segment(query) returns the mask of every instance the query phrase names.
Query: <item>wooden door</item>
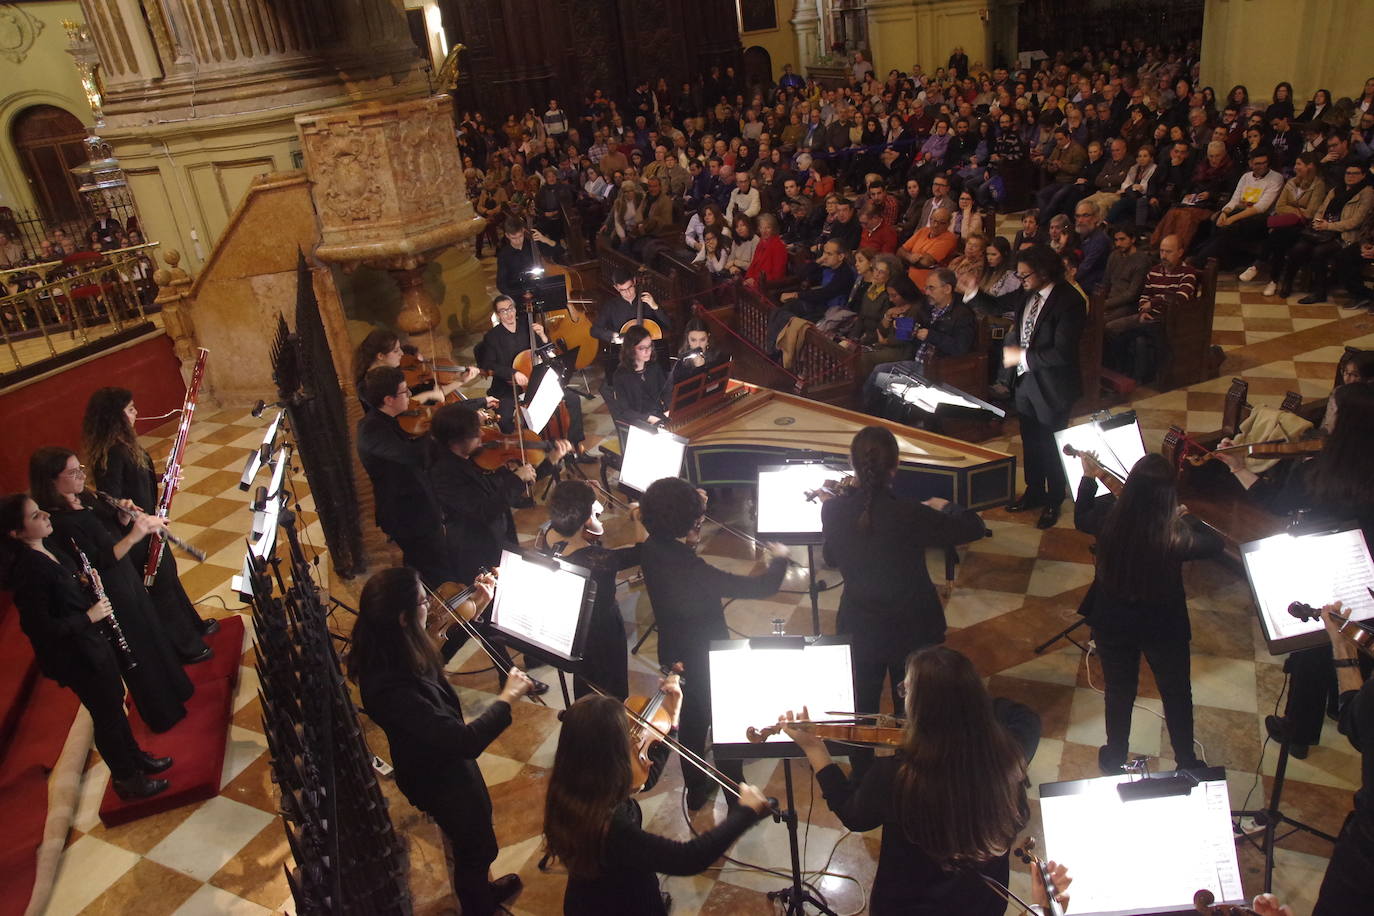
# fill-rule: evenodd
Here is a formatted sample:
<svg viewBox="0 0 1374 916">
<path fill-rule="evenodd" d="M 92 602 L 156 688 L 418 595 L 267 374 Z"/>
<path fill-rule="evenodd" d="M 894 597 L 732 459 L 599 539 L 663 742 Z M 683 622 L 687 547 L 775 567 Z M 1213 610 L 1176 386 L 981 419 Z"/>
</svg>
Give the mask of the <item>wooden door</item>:
<svg viewBox="0 0 1374 916">
<path fill-rule="evenodd" d="M 44 217 L 58 223 L 79 219 L 83 214 L 77 182 L 69 170 L 88 161 L 87 150 L 82 141 L 86 138 L 86 129 L 74 115 L 56 106 L 40 105 L 23 110 L 15 120 L 11 129 L 13 142 L 38 206 Z"/>
</svg>

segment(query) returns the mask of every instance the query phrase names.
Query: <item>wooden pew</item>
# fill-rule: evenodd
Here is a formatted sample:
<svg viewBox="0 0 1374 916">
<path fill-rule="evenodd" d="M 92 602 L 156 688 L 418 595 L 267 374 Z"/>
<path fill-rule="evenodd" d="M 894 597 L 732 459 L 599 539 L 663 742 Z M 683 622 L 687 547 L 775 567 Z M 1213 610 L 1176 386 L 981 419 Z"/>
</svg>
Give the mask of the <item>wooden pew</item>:
<svg viewBox="0 0 1374 916">
<path fill-rule="evenodd" d="M 611 279 L 617 271 L 623 271 L 633 276 L 637 275 L 643 288 L 649 291 L 668 314 L 672 326 L 668 336 L 669 346 L 675 351 L 680 340 L 682 329 L 691 314 L 692 299 L 705 296 L 710 288 L 710 276 L 704 271 L 670 261 L 667 272 L 649 267 L 623 253 L 602 244 L 597 251 L 597 259 L 600 269 L 600 281 L 609 297 L 613 292 Z"/>
<path fill-rule="evenodd" d="M 1097 409 L 1101 404 L 1103 347 L 1105 319 L 1105 301 L 1101 296 L 1089 295 L 1087 302 L 1087 315 L 1079 346 L 1080 375 L 1082 392 L 1074 407 L 1074 413 L 1080 413 Z"/>
<path fill-rule="evenodd" d="M 954 387 L 981 400 L 988 400 L 989 372 L 988 362 L 992 339 L 991 323 L 987 317 L 979 317 L 977 324 L 977 333 L 973 349 L 966 355 L 955 357 L 935 355 L 926 363 L 925 376 L 933 381 Z"/>
<path fill-rule="evenodd" d="M 1161 356 L 1156 383 L 1161 390 L 1185 387 L 1215 377 L 1222 361 L 1214 354 L 1211 342 L 1215 307 L 1217 264 L 1215 259 L 1209 259 L 1205 267 L 1196 272 L 1199 282 L 1199 293 L 1197 299 L 1185 306 L 1167 308 L 1164 325 L 1165 351 Z"/>
</svg>

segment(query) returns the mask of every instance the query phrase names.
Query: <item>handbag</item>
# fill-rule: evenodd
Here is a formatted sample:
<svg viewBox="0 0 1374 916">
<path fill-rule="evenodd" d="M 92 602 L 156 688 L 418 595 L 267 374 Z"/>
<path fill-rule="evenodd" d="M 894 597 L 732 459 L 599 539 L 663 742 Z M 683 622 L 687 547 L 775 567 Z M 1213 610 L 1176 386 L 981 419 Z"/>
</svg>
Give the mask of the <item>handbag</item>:
<svg viewBox="0 0 1374 916">
<path fill-rule="evenodd" d="M 1304 223 L 1304 219 L 1300 214 L 1292 213 L 1282 213 L 1278 214 L 1271 214 L 1267 219 L 1267 226 L 1272 229 L 1277 228 L 1285 228 L 1299 225 Z"/>
<path fill-rule="evenodd" d="M 1302 230 L 1300 234 L 1303 239 L 1315 244 L 1325 244 L 1336 240 L 1340 238 L 1341 232 L 1334 230 L 1320 230 L 1307 227 Z"/>
</svg>

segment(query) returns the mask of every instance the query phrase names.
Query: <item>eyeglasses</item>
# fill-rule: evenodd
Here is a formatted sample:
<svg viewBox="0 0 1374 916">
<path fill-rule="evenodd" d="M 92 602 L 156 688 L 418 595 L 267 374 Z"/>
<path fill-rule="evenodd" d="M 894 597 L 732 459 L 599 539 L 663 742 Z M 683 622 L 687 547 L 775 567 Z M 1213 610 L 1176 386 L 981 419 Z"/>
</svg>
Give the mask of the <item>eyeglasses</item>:
<svg viewBox="0 0 1374 916">
<path fill-rule="evenodd" d="M 76 468 L 64 470 L 59 476 L 64 476 L 72 478 L 86 477 L 88 471 L 84 465 L 78 465 Z"/>
<path fill-rule="evenodd" d="M 411 392 L 408 387 L 402 387 L 395 393 L 394 397 L 404 397 L 408 398 Z"/>
<path fill-rule="evenodd" d="M 1036 275 L 1032 272 L 1028 273 L 1016 273 L 1015 276 L 1023 282 L 1032 278 Z"/>
</svg>

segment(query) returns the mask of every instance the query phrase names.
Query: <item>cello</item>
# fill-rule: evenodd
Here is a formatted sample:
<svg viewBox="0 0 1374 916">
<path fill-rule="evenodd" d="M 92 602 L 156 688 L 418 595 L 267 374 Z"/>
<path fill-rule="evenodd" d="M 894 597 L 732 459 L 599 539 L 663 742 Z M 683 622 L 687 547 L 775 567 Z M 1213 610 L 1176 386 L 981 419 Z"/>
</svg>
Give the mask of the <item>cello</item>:
<svg viewBox="0 0 1374 916">
<path fill-rule="evenodd" d="M 538 341 L 535 330 L 533 292 L 526 291 L 524 295 L 529 347 L 515 356 L 512 365 L 516 372 L 523 374 L 529 383 L 532 379 L 534 369 L 541 365 L 548 365 L 551 372 L 555 371 L 552 361 L 558 354 L 556 345 L 547 341 L 541 345 Z M 542 432 L 551 440 L 567 439 L 571 424 L 570 411 L 565 403 L 560 403 Z M 515 410 L 518 419 L 519 404 L 517 399 Z M 533 436 L 533 431 L 525 430 L 528 435 Z"/>
<path fill-rule="evenodd" d="M 647 292 L 640 289 L 640 280 L 647 272 L 647 268 L 641 265 L 636 272 L 634 291 L 634 299 L 636 307 L 636 317 L 624 323 L 618 333 L 623 336 L 628 330 L 636 325 L 642 325 L 649 333 L 651 339 L 656 341 L 662 340 L 664 335 L 662 327 L 654 319 L 645 319 L 643 315 L 644 305 L 644 298 Z"/>
</svg>

